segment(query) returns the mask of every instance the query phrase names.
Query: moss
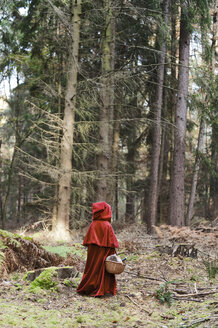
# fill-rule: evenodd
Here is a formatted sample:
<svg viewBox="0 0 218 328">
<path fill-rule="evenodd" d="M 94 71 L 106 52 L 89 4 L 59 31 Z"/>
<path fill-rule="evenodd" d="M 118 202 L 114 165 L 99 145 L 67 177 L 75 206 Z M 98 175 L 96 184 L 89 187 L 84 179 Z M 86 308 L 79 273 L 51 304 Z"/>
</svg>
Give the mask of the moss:
<svg viewBox="0 0 218 328">
<path fill-rule="evenodd" d="M 78 317 L 77 320 L 78 323 L 82 323 L 83 321 L 82 317 Z"/>
<path fill-rule="evenodd" d="M 139 260 L 139 256 L 134 254 L 132 256 L 131 254 L 128 258 L 129 261 L 135 261 Z"/>
<path fill-rule="evenodd" d="M 190 281 L 196 281 L 196 282 L 200 280 L 198 276 L 197 275 L 193 275 L 190 277 Z"/>
<path fill-rule="evenodd" d="M 37 328 L 41 327 L 54 328 L 60 327 L 58 328 L 71 328 L 78 327 L 78 324 L 72 322 L 72 317 L 68 316 L 68 317 L 60 315 L 60 311 L 53 309 L 49 309 L 45 310 L 40 308 L 36 303 L 33 307 L 29 305 L 31 304 L 22 302 L 22 304 L 18 304 L 6 303 L 6 301 L 1 301 L 1 310 L 4 309 L 4 315 L 2 318 L 0 315 L 0 327 L 27 328 Z M 65 314 L 63 309 L 61 313 Z M 11 314 L 11 313 L 13 313 L 13 318 Z"/>
<path fill-rule="evenodd" d="M 157 251 L 155 251 L 150 254 L 151 255 L 146 256 L 146 260 L 147 259 L 159 258 L 160 257 L 160 253 Z"/>
<path fill-rule="evenodd" d="M 46 291 L 40 287 L 38 286 L 34 287 L 31 287 L 29 288 L 30 292 L 36 295 L 43 296 L 43 295 L 46 296 Z"/>
<path fill-rule="evenodd" d="M 65 258 L 67 257 L 67 254 L 80 256 L 81 257 L 85 260 L 86 258 L 86 251 L 84 247 L 80 244 L 78 243 L 76 243 L 72 246 L 59 245 L 57 246 L 43 246 L 44 249 L 49 252 L 57 254 Z"/>
<path fill-rule="evenodd" d="M 15 289 L 17 290 L 21 290 L 22 289 L 22 285 L 19 283 L 15 283 L 17 284 L 14 284 Z"/>
<path fill-rule="evenodd" d="M 46 299 L 42 298 L 41 298 L 37 300 L 37 303 L 42 304 L 44 304 L 48 301 Z"/>
<path fill-rule="evenodd" d="M 23 277 L 23 280 L 26 281 L 27 279 L 28 274 L 34 271 L 29 271 L 25 273 Z"/>
<path fill-rule="evenodd" d="M 58 282 L 54 280 L 54 277 L 58 277 L 57 276 L 56 268 L 49 268 L 45 270 L 30 284 L 30 291 L 33 292 L 39 292 L 39 289 L 52 290 L 57 290 L 57 288 Z"/>
<path fill-rule="evenodd" d="M 68 253 L 70 252 L 70 248 L 66 246 L 61 245 L 59 246 L 43 246 L 44 249 L 49 252 L 57 254 L 65 258 L 66 258 L 67 254 Z"/>
<path fill-rule="evenodd" d="M 25 240 L 32 241 L 33 241 L 33 238 L 28 236 L 21 237 Z"/>
<path fill-rule="evenodd" d="M 70 287 L 71 287 L 73 283 L 72 282 L 71 280 L 67 279 L 66 278 L 63 282 L 65 286 Z"/>
<path fill-rule="evenodd" d="M 190 257 L 184 257 L 183 260 L 185 262 L 192 262 L 194 260 Z"/>
<path fill-rule="evenodd" d="M 12 279 L 15 281 L 18 281 L 20 277 L 18 273 L 16 273 L 12 275 Z"/>
</svg>

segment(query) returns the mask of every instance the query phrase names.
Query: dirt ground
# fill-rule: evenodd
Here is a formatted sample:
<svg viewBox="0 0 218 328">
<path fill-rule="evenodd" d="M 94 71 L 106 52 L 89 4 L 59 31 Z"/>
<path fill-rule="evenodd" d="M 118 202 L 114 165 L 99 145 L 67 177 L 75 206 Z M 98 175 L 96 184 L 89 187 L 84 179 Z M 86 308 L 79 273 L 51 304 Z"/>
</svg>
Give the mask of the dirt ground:
<svg viewBox="0 0 218 328">
<path fill-rule="evenodd" d="M 31 291 L 29 282 L 23 279 L 25 273 L 15 271 L 6 278 L 0 280 L 0 327 L 5 328 L 23 327 L 33 328 L 54 327 L 58 328 L 67 327 L 91 328 L 157 327 L 196 327 L 213 328 L 218 327 L 218 282 L 216 273 L 217 267 L 217 244 L 218 238 L 216 229 L 207 231 L 203 229 L 194 231 L 187 228 L 181 229 L 164 226 L 158 228 L 156 237 L 147 236 L 143 224 L 124 228 L 115 225 L 114 229 L 120 245 L 119 251 L 121 257 L 127 257 L 125 272 L 117 276 L 118 292 L 116 296 L 106 296 L 98 298 L 80 296 L 76 292 L 76 288 L 81 279 L 86 256 L 86 250 L 81 244 L 86 231 L 74 232 L 72 245 L 56 245 L 43 238 L 43 233 L 40 241 L 51 251 L 57 252 L 62 250 L 71 252 L 81 258 L 78 275 L 67 280 L 59 280 L 56 290 L 43 290 Z M 184 248 L 189 250 L 184 253 Z M 182 249 L 177 247 L 183 245 Z"/>
</svg>

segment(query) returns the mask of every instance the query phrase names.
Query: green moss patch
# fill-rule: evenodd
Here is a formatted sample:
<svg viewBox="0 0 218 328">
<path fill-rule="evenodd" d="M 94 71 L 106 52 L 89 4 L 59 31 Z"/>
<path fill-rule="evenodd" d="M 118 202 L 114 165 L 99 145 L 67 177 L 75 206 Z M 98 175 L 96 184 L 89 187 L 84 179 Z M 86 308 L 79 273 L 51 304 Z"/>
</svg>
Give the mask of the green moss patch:
<svg viewBox="0 0 218 328">
<path fill-rule="evenodd" d="M 81 257 L 84 261 L 86 258 L 86 249 L 82 245 L 78 243 L 74 243 L 72 246 L 62 245 L 53 246 L 49 245 L 43 246 L 44 249 L 49 252 L 57 254 L 65 258 L 67 258 L 68 255 L 73 256 L 75 255 Z"/>
<path fill-rule="evenodd" d="M 55 290 L 57 289 L 58 281 L 55 281 L 54 278 L 57 277 L 57 270 L 56 272 L 55 268 L 49 268 L 45 270 L 32 282 L 31 281 L 30 288 L 31 292 L 37 291 L 38 293 L 39 289 L 41 289 L 50 290 L 48 289 Z"/>
</svg>

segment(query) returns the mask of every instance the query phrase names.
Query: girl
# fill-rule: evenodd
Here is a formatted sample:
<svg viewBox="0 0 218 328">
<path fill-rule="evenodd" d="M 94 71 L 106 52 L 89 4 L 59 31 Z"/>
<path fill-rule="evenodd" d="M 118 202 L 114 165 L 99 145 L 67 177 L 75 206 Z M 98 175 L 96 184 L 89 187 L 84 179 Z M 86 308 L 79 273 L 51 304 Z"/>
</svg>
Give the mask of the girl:
<svg viewBox="0 0 218 328">
<path fill-rule="evenodd" d="M 77 289 L 78 293 L 84 294 L 92 296 L 100 296 L 104 295 L 108 293 L 114 295 L 115 295 L 117 290 L 117 286 L 115 276 L 116 275 L 106 272 L 105 267 L 105 260 L 108 256 L 116 253 L 114 249 L 119 247 L 118 242 L 115 235 L 112 227 L 110 223 L 112 214 L 110 205 L 105 202 L 99 202 L 97 203 L 93 203 L 93 212 L 92 222 L 89 228 L 84 240 L 83 245 L 88 247 L 87 259 L 83 276 L 81 281 Z"/>
</svg>

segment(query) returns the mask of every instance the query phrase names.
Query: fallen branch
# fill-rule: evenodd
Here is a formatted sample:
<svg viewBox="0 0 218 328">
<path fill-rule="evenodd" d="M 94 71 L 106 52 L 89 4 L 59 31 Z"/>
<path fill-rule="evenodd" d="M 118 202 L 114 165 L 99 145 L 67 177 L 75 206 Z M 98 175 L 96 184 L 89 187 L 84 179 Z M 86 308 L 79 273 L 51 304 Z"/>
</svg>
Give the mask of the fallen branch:
<svg viewBox="0 0 218 328">
<path fill-rule="evenodd" d="M 149 277 L 142 275 L 141 275 L 137 273 L 132 272 L 124 270 L 125 273 L 128 273 L 133 275 L 137 277 L 146 279 L 151 280 L 164 282 L 166 280 L 155 278 Z"/>
<path fill-rule="evenodd" d="M 191 322 L 190 324 L 187 324 L 180 326 L 186 328 L 191 327 L 195 325 L 203 322 L 209 321 L 212 319 L 209 317 L 205 318 L 198 319 L 196 320 Z"/>
<path fill-rule="evenodd" d="M 138 303 L 133 300 L 130 296 L 125 294 L 126 297 L 133 303 L 142 310 L 149 314 L 149 316 L 153 313 L 151 312 L 148 310 L 147 310 L 139 305 Z"/>
<path fill-rule="evenodd" d="M 178 297 L 178 298 L 175 296 L 173 296 L 173 299 L 181 301 L 199 302 L 201 303 L 203 301 L 202 299 L 198 300 L 200 299 L 185 298 L 182 298 L 182 299 Z"/>
<path fill-rule="evenodd" d="M 177 295 L 175 296 L 180 298 L 185 297 L 193 297 L 194 295 L 194 297 L 198 296 L 196 297 L 202 296 L 206 296 L 210 294 L 214 294 L 218 292 L 217 289 L 216 291 L 212 291 L 203 293 L 197 293 L 185 294 Z"/>
</svg>

